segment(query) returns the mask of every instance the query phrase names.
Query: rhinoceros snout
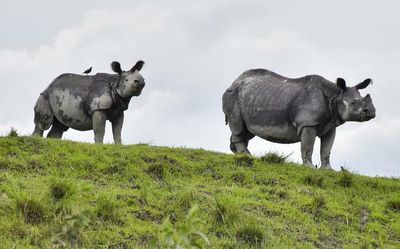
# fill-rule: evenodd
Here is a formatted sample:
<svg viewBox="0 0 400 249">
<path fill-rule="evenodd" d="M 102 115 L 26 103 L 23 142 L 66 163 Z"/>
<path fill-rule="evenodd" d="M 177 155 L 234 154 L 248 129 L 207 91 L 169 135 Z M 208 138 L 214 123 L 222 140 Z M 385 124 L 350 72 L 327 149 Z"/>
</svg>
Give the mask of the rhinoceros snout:
<svg viewBox="0 0 400 249">
<path fill-rule="evenodd" d="M 368 120 L 372 119 L 376 117 L 376 114 L 374 109 L 365 108 L 364 110 L 363 108 L 363 115 L 364 115 L 366 120 Z"/>
</svg>

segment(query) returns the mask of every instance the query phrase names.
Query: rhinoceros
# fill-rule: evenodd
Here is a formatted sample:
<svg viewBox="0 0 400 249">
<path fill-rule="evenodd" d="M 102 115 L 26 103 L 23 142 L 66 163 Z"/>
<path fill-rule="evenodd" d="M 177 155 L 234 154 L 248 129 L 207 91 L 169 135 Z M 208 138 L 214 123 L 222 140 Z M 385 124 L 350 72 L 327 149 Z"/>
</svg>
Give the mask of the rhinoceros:
<svg viewBox="0 0 400 249">
<path fill-rule="evenodd" d="M 301 157 L 304 165 L 312 166 L 312 155 L 315 140 L 317 136 L 321 139 L 321 147 L 320 151 L 321 161 L 321 168 L 331 168 L 330 161 L 330 153 L 335 137 L 337 127 L 348 121 L 356 121 L 360 122 L 367 121 L 375 117 L 375 108 L 369 94 L 362 98 L 358 90 L 366 88 L 373 81 L 369 78 L 352 87 L 347 87 L 344 79 L 338 77 L 336 84 L 318 75 L 309 75 L 299 78 L 288 78 L 265 69 L 252 69 L 241 74 L 225 92 L 222 99 L 226 122 L 231 130 L 230 149 L 235 153 L 249 153 L 247 148 L 249 140 L 256 136 L 272 142 L 287 144 L 301 142 Z"/>
<path fill-rule="evenodd" d="M 127 108 L 132 97 L 140 95 L 145 85 L 144 79 L 139 72 L 144 65 L 144 61 L 138 61 L 130 70 L 126 71 L 122 70 L 119 62 L 115 61 L 111 63 L 111 68 L 117 74 L 99 73 L 93 76 L 86 76 L 68 73 L 58 76 L 39 97 L 34 108 L 34 119 L 35 127 L 33 135 L 43 136 L 43 132 L 51 127 L 47 137 L 54 138 L 61 138 L 64 132 L 70 128 L 83 131 L 90 130 L 94 130 L 94 138 L 96 143 L 102 143 L 104 137 L 106 120 L 111 121 L 114 140 L 115 144 L 121 144 L 121 133 L 124 116 L 124 112 Z"/>
</svg>

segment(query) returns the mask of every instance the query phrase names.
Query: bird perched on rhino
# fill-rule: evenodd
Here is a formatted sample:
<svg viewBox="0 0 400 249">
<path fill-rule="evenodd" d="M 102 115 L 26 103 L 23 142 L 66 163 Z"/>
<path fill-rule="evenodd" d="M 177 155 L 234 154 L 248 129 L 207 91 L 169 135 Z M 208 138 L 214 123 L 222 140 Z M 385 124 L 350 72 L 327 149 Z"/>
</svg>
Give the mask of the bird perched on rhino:
<svg viewBox="0 0 400 249">
<path fill-rule="evenodd" d="M 87 74 L 91 73 L 92 69 L 92 67 L 90 67 L 90 68 L 84 71 L 83 74 Z"/>
</svg>

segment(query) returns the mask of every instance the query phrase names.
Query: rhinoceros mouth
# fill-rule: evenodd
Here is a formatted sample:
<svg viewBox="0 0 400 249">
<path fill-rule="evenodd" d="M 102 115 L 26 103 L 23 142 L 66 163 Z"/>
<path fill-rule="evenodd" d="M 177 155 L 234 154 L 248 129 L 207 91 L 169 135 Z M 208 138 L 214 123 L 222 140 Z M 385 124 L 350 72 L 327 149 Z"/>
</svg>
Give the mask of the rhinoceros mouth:
<svg viewBox="0 0 400 249">
<path fill-rule="evenodd" d="M 374 118 L 375 118 L 376 114 L 374 113 L 368 113 L 370 114 L 363 113 L 361 116 L 361 121 L 368 121 Z"/>
</svg>

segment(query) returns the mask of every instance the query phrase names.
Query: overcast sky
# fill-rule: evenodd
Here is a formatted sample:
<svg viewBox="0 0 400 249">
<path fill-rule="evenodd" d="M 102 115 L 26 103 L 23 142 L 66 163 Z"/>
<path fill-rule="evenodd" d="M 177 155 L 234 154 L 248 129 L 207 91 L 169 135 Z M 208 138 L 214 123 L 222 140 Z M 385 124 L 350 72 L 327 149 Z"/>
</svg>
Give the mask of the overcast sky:
<svg viewBox="0 0 400 249">
<path fill-rule="evenodd" d="M 364 95 L 370 93 L 377 110 L 377 118 L 365 123 L 346 123 L 339 127 L 331 158 L 334 169 L 344 166 L 358 173 L 367 175 L 400 176 L 399 158 L 400 122 L 399 100 L 400 88 L 398 78 L 400 55 L 400 18 L 398 1 L 326 1 L 312 0 L 300 1 L 276 0 L 260 1 L 214 0 L 192 1 L 177 0 L 149 1 L 111 1 L 107 0 L 89 1 L 23 1 L 19 0 L 9 1 L 0 0 L 0 83 L 1 89 L 0 134 L 4 135 L 14 126 L 21 134 L 30 134 L 33 130 L 33 108 L 38 96 L 57 75 L 66 72 L 81 73 L 92 65 L 94 72 L 111 72 L 110 62 L 117 59 L 125 69 L 131 68 L 137 60 L 143 59 L 146 63 L 142 71 L 147 83 L 141 96 L 133 99 L 126 113 L 123 131 L 123 143 L 128 144 L 143 142 L 157 145 L 180 146 L 191 148 L 201 148 L 230 153 L 229 146 L 230 129 L 225 125 L 221 104 L 221 95 L 243 71 L 253 68 L 265 68 L 289 77 L 299 77 L 309 74 L 318 74 L 332 81 L 339 77 L 345 78 L 349 86 L 371 77 L 375 84 L 360 92 Z M 250 141 L 249 150 L 256 155 L 271 151 L 288 154 L 292 153 L 291 160 L 300 162 L 299 143 L 291 145 L 279 145 L 256 138 Z M 93 132 L 81 132 L 70 130 L 63 135 L 65 139 L 93 142 Z M 315 143 L 314 163 L 319 165 L 319 143 Z M 105 142 L 112 142 L 111 127 L 107 124 Z"/>
</svg>

